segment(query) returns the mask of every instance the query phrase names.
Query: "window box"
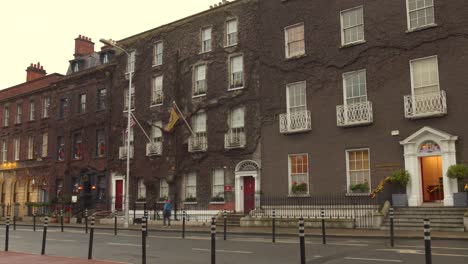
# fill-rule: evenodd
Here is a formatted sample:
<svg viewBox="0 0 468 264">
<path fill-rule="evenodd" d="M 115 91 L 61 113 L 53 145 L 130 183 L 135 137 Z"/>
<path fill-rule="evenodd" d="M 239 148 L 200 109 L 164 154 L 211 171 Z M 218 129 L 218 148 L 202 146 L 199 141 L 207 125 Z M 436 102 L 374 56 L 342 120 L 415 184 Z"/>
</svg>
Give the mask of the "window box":
<svg viewBox="0 0 468 264">
<path fill-rule="evenodd" d="M 197 198 L 195 197 L 189 197 L 185 199 L 184 203 L 187 203 L 185 204 L 189 203 L 196 204 L 197 202 Z"/>
<path fill-rule="evenodd" d="M 368 183 L 366 180 L 365 182 L 351 185 L 350 188 L 350 189 L 352 192 L 353 193 L 369 193 L 370 188 Z"/>
<path fill-rule="evenodd" d="M 119 147 L 119 159 L 125 159 L 127 156 L 127 146 L 123 146 Z M 130 146 L 130 158 L 133 158 L 134 150 L 133 146 Z"/>
<path fill-rule="evenodd" d="M 152 143 L 147 143 L 146 146 L 146 155 L 149 156 L 157 156 L 162 154 L 162 146 L 161 142 L 154 142 Z"/>
<path fill-rule="evenodd" d="M 214 197 L 213 196 L 210 200 L 210 204 L 224 204 L 225 202 L 225 201 L 224 197 L 218 196 Z"/>
</svg>

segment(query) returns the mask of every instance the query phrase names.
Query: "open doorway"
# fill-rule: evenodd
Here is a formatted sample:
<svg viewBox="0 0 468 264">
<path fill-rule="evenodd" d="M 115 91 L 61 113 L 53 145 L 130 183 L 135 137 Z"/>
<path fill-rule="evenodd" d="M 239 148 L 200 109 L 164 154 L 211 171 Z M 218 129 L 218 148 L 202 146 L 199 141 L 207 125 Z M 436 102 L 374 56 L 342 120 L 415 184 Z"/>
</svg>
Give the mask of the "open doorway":
<svg viewBox="0 0 468 264">
<path fill-rule="evenodd" d="M 444 199 L 443 185 L 442 156 L 429 156 L 427 157 L 421 157 L 421 170 L 423 194 L 423 202 L 436 202 L 440 201 Z"/>
</svg>

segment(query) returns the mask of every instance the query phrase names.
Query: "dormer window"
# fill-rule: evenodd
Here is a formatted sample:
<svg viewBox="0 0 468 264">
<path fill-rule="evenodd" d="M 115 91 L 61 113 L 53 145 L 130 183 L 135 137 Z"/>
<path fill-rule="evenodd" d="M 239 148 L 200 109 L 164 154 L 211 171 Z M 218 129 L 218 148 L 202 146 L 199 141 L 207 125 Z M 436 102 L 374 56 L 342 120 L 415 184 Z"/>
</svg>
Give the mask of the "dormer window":
<svg viewBox="0 0 468 264">
<path fill-rule="evenodd" d="M 83 69 L 83 60 L 72 60 L 71 62 L 70 60 L 71 69 L 73 73 L 79 72 L 79 71 Z"/>
<path fill-rule="evenodd" d="M 114 50 L 108 49 L 110 50 L 105 50 L 100 52 L 100 60 L 101 64 L 106 64 L 110 62 L 114 54 Z"/>
</svg>

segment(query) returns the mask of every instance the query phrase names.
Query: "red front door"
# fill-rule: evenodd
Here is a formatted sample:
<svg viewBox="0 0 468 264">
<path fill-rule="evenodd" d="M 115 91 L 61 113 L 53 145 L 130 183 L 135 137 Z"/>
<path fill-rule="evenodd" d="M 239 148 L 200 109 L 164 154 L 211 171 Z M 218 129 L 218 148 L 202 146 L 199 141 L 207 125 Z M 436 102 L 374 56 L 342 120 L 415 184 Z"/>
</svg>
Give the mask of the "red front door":
<svg viewBox="0 0 468 264">
<path fill-rule="evenodd" d="M 115 194 L 116 192 L 115 203 L 115 210 L 121 211 L 123 206 L 123 180 L 117 180 L 115 189 L 116 187 Z"/>
<path fill-rule="evenodd" d="M 244 213 L 247 214 L 252 210 L 254 209 L 255 205 L 255 179 L 252 177 L 244 177 Z"/>
</svg>

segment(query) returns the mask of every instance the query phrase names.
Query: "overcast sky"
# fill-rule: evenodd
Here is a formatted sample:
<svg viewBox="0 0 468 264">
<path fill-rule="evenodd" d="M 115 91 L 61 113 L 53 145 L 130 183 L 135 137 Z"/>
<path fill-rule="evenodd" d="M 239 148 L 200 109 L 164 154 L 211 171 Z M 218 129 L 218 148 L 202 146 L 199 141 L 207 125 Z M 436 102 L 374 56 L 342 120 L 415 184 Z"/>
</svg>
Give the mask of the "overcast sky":
<svg viewBox="0 0 468 264">
<path fill-rule="evenodd" d="M 100 50 L 101 45 L 99 38 L 110 38 L 118 40 L 208 9 L 210 6 L 222 0 L 78 0 L 4 0 L 0 5 L 0 48 L 2 52 L 0 66 L 0 90 L 25 82 L 26 78 L 26 68 L 32 63 L 40 62 L 48 74 L 55 72 L 65 74 L 68 66 L 68 61 L 73 59 L 74 47 L 74 40 L 80 34 L 90 38 L 95 42 L 95 50 Z"/>
</svg>

